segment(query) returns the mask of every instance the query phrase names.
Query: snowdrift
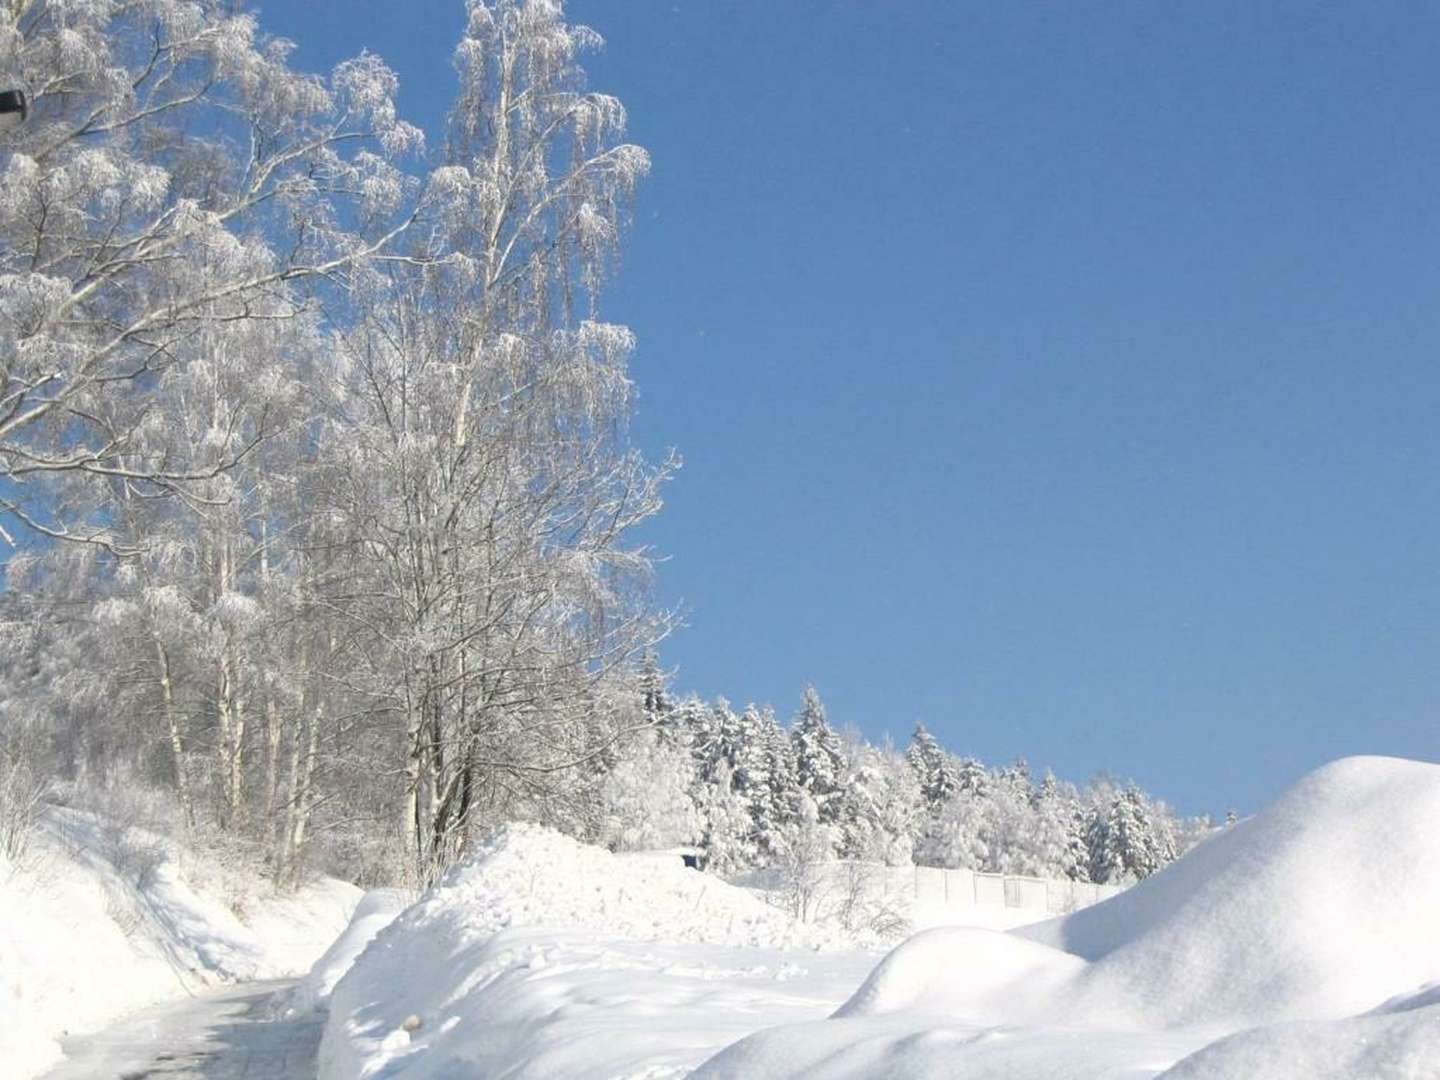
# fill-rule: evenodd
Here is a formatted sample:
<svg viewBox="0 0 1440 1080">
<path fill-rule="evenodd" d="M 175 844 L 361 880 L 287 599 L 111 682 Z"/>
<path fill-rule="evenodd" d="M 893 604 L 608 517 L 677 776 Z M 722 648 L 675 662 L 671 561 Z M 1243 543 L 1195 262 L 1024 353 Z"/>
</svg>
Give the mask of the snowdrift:
<svg viewBox="0 0 1440 1080">
<path fill-rule="evenodd" d="M 984 932 L 918 937 L 896 949 L 831 1020 L 759 1033 L 717 1055 L 698 1075 L 708 1077 L 931 1075 L 1153 1076 L 1180 1060 L 1169 1075 L 1177 1078 L 1342 1075 L 1395 1079 L 1440 1074 L 1440 993 L 1426 986 L 1440 979 L 1440 765 L 1370 757 L 1338 760 L 1305 777 L 1263 812 L 1224 831 L 1157 875 L 1098 906 L 987 941 Z"/>
<path fill-rule="evenodd" d="M 536 826 L 511 824 L 378 933 L 333 989 L 321 1055 L 322 1078 L 352 1080 L 382 1071 L 386 1077 L 488 1075 L 551 1077 L 622 1075 L 626 1063 L 644 1058 L 659 1075 L 681 1075 L 717 1048 L 772 1018 L 820 1017 L 874 964 L 873 954 L 818 956 L 816 951 L 847 943 L 829 931 L 796 923 L 751 893 L 672 862 L 619 857 Z M 825 971 L 823 992 L 815 992 L 814 966 Z"/>
<path fill-rule="evenodd" d="M 286 975 L 307 969 L 344 925 L 361 893 L 351 885 L 324 879 L 289 898 L 263 897 L 260 882 L 244 923 L 226 903 L 191 886 L 159 837 L 143 837 L 151 864 L 141 872 L 118 853 L 111 826 L 91 814 L 50 807 L 25 861 L 17 866 L 0 859 L 0 1056 L 6 1077 L 24 1078 L 38 1074 L 61 1057 L 59 1038 L 100 1028 L 122 1014 L 218 982 Z"/>
<path fill-rule="evenodd" d="M 1017 937 L 980 928 L 941 928 L 918 933 L 886 956 L 853 996 L 834 1015 L 839 1018 L 900 1014 L 918 1010 L 1009 1022 L 1047 1007 L 1055 994 L 1086 967 L 1082 959 Z"/>
<path fill-rule="evenodd" d="M 1374 757 L 1339 760 L 1306 776 L 1261 813 L 1224 830 L 1171 867 L 1104 904 L 1017 933 L 1093 960 L 1078 988 L 1077 1009 L 1101 1013 L 1117 1011 L 1145 1025 L 1219 1024 L 1231 1028 L 1271 1021 L 1339 1018 L 1373 1008 L 1390 998 L 1440 977 L 1440 929 L 1436 907 L 1440 891 L 1440 766 Z"/>
</svg>

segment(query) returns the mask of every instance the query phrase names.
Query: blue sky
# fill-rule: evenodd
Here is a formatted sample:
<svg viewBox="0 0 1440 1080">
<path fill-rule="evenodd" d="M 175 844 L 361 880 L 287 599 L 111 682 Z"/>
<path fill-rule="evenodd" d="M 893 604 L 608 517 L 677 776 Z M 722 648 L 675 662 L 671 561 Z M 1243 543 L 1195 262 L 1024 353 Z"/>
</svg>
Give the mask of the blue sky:
<svg viewBox="0 0 1440 1080">
<path fill-rule="evenodd" d="M 639 334 L 637 439 L 654 451 L 677 445 L 687 462 L 649 539 L 667 554 L 658 591 L 688 610 L 689 626 L 664 651 L 683 688 L 794 709 L 805 681 L 817 684 L 835 720 L 902 741 L 919 718 L 954 749 L 998 762 L 1019 755 L 1077 780 L 1100 768 L 1135 779 L 1190 812 L 1250 811 L 1307 768 L 1343 754 L 1371 751 L 1440 760 L 1440 421 L 1440 7 L 1417 3 L 996 3 L 946 0 L 570 0 L 569 14 L 605 34 L 608 49 L 588 62 L 593 87 L 620 95 L 655 162 L 605 313 Z M 464 19 L 460 0 L 312 0 L 262 8 L 262 24 L 299 42 L 296 63 L 318 69 L 368 46 L 399 70 L 406 115 L 436 132 L 454 85 L 447 58 Z"/>
</svg>

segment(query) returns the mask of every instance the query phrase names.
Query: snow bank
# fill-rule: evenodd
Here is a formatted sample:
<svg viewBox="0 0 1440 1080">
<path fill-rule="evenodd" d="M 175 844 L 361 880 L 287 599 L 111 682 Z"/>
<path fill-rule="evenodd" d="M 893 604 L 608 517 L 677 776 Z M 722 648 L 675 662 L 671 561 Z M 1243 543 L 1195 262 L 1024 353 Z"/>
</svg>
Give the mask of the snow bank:
<svg viewBox="0 0 1440 1080">
<path fill-rule="evenodd" d="M 122 849 L 103 820 L 77 811 L 52 807 L 20 867 L 0 861 L 0 1055 L 7 1077 L 32 1077 L 59 1058 L 61 1036 L 97 1029 L 124 1013 L 214 982 L 291 974 L 311 964 L 344 925 L 360 893 L 344 883 L 325 880 L 287 899 L 255 897 L 245 925 L 224 902 L 191 887 L 158 837 L 130 835 Z"/>
<path fill-rule="evenodd" d="M 848 943 L 840 932 L 796 923 L 746 890 L 675 864 L 619 857 L 535 826 L 509 825 L 490 842 L 377 935 L 333 990 L 321 1057 L 321 1077 L 352 1080 L 384 1070 L 386 1078 L 467 1075 L 548 1076 L 614 1076 L 641 1060 L 653 1076 L 680 1075 L 712 1052 L 765 1020 L 825 1015 L 873 963 L 873 955 L 816 955 Z M 817 963 L 828 975 L 813 975 Z"/>
<path fill-rule="evenodd" d="M 1440 766 L 1383 758 L 1352 758 L 1333 763 L 1304 778 L 1263 812 L 1218 834 L 1162 872 L 1099 906 L 1003 936 L 978 931 L 919 935 L 886 957 L 857 994 L 829 1020 L 761 1032 L 722 1052 L 697 1073 L 698 1077 L 1045 1076 L 1067 1077 L 1156 1076 L 1209 1080 L 1340 1075 L 1392 1080 L 1434 1075 L 1440 1051 L 1440 935 L 1435 929 L 1440 892 Z"/>
<path fill-rule="evenodd" d="M 415 898 L 411 891 L 399 889 L 377 889 L 365 893 L 355 908 L 349 924 L 311 968 L 291 997 L 290 1007 L 298 1011 L 315 1008 L 329 997 L 334 987 L 376 935 L 393 921 Z"/>
</svg>

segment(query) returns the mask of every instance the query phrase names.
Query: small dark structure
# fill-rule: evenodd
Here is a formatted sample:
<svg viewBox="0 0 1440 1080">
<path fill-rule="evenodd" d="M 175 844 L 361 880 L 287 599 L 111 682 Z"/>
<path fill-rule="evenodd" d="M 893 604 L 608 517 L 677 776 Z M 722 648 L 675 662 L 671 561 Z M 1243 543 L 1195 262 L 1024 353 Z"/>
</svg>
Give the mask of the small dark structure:
<svg viewBox="0 0 1440 1080">
<path fill-rule="evenodd" d="M 19 126 L 28 118 L 28 103 L 25 93 L 18 89 L 0 91 L 0 130 L 9 130 Z"/>
</svg>

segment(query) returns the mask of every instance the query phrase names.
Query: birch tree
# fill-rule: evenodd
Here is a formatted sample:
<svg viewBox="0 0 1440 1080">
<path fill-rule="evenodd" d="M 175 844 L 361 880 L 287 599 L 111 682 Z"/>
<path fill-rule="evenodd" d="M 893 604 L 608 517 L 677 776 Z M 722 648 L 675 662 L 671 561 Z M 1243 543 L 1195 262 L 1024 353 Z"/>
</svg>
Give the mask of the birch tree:
<svg viewBox="0 0 1440 1080">
<path fill-rule="evenodd" d="M 396 813 L 414 872 L 428 878 L 464 847 L 472 829 L 512 801 L 601 752 L 613 727 L 599 687 L 664 632 L 642 603 L 649 554 L 625 542 L 627 531 L 656 511 L 668 464 L 653 468 L 625 443 L 632 389 L 625 370 L 634 339 L 628 329 L 598 321 L 599 291 L 636 184 L 649 168 L 645 151 L 624 142 L 625 111 L 616 99 L 586 90 L 578 57 L 601 43 L 594 31 L 565 23 L 561 6 L 548 0 L 472 1 L 455 61 L 460 80 L 444 161 L 424 182 L 426 237 L 401 260 L 374 266 L 360 285 L 364 317 L 335 343 L 344 360 L 333 390 L 333 406 L 351 428 L 337 468 L 333 513 L 346 524 L 359 587 L 342 580 L 325 601 L 367 636 L 375 712 L 394 724 L 400 761 Z"/>
<path fill-rule="evenodd" d="M 289 43 L 262 35 L 253 16 L 222 0 L 13 0 L 0 9 L 0 73 L 26 91 L 32 104 L 29 122 L 0 136 L 0 531 L 18 522 L 49 536 L 116 546 L 108 518 L 77 498 L 62 508 L 51 501 L 45 478 L 62 472 L 124 483 L 144 497 L 220 475 L 255 444 L 237 429 L 183 457 L 148 449 L 137 433 L 155 412 L 154 381 L 178 363 L 197 334 L 220 337 L 252 321 L 288 318 L 309 302 L 297 284 L 343 281 L 366 259 L 384 255 L 418 213 L 394 160 L 420 143 L 419 133 L 394 115 L 394 76 L 372 55 L 342 63 L 324 80 L 288 67 Z"/>
</svg>

